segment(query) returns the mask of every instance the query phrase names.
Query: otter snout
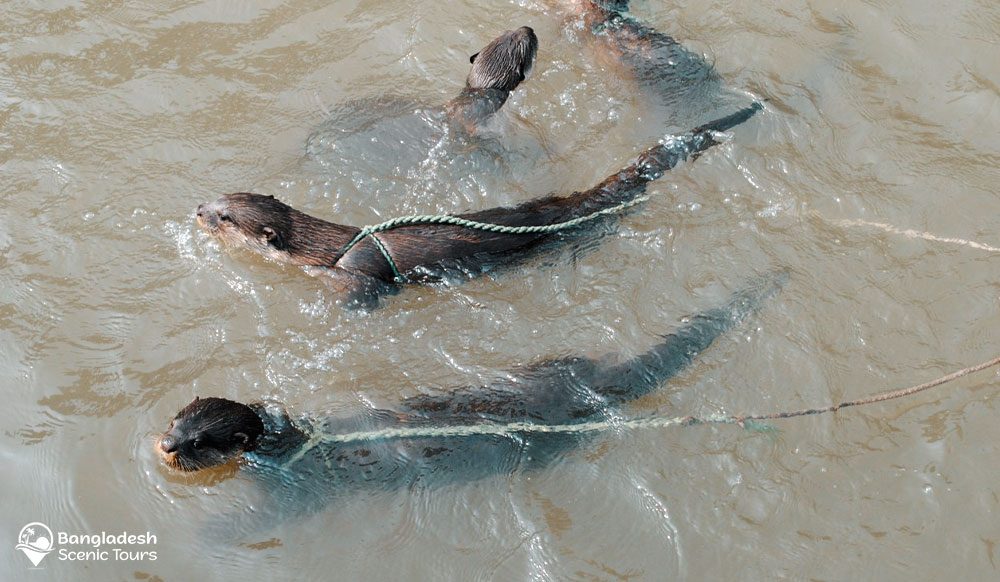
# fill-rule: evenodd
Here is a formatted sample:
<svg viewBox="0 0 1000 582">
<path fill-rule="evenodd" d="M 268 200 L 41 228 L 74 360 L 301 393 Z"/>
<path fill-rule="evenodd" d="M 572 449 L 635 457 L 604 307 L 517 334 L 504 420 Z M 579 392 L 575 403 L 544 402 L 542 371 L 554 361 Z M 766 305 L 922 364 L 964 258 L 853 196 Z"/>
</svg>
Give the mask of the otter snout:
<svg viewBox="0 0 1000 582">
<path fill-rule="evenodd" d="M 179 455 L 181 455 L 180 448 L 180 441 L 169 432 L 160 435 L 156 440 L 155 449 L 162 461 L 169 467 L 180 470 L 187 470 L 181 462 Z"/>
<path fill-rule="evenodd" d="M 159 448 L 161 452 L 167 454 L 174 453 L 178 448 L 178 441 L 173 437 L 169 435 L 162 435 L 159 440 Z"/>
<path fill-rule="evenodd" d="M 224 213 L 220 208 L 218 201 L 217 202 L 199 204 L 196 210 L 196 220 L 199 226 L 214 234 L 219 228 L 219 224 L 222 220 Z"/>
<path fill-rule="evenodd" d="M 522 81 L 528 78 L 533 68 L 535 60 L 537 54 L 538 42 L 537 36 L 532 28 L 527 26 L 523 26 L 513 31 L 513 35 L 519 47 L 521 58 L 521 69 Z"/>
</svg>

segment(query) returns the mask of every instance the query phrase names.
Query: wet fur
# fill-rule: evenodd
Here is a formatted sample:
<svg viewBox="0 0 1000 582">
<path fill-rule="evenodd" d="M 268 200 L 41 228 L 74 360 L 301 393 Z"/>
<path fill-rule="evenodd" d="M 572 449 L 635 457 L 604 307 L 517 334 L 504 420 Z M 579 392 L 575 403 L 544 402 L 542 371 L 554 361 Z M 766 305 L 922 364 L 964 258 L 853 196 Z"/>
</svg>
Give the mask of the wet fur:
<svg viewBox="0 0 1000 582">
<path fill-rule="evenodd" d="M 341 256 L 341 251 L 361 229 L 330 222 L 302 213 L 270 196 L 247 193 L 224 195 L 214 203 L 199 205 L 197 219 L 202 227 L 228 245 L 245 247 L 278 261 L 312 268 L 311 273 L 328 275 L 334 288 L 346 294 L 350 302 L 373 307 L 372 295 L 383 293 L 394 285 L 394 273 L 372 239 L 365 238 Z M 497 208 L 457 215 L 475 221 L 512 226 L 552 224 L 583 216 L 630 200 L 643 193 L 648 183 L 658 178 L 684 160 L 694 158 L 717 143 L 714 132 L 728 130 L 752 117 L 762 106 L 755 105 L 692 130 L 680 139 L 649 148 L 633 162 L 590 189 L 563 197 L 551 196 L 508 208 Z M 398 227 L 375 235 L 393 259 L 399 271 L 412 282 L 435 281 L 434 270 L 443 266 L 456 265 L 474 274 L 477 266 L 487 263 L 509 264 L 526 255 L 522 252 L 553 236 L 544 234 L 505 234 L 448 225 L 415 225 Z"/>
<path fill-rule="evenodd" d="M 612 69 L 620 66 L 624 75 L 634 78 L 641 89 L 665 110 L 666 116 L 675 122 L 682 123 L 683 118 L 709 111 L 725 111 L 745 101 L 742 95 L 726 89 L 714 68 L 702 55 L 691 51 L 671 37 L 646 25 L 627 14 L 629 1 L 618 1 L 573 0 L 575 18 L 590 35 L 597 48 L 597 60 L 607 60 Z"/>
<path fill-rule="evenodd" d="M 259 416 L 247 406 L 233 406 L 231 401 L 219 398 L 205 398 L 196 398 L 176 415 L 166 431 L 157 439 L 156 448 L 164 462 L 172 468 L 183 471 L 193 471 L 222 464 L 243 453 L 254 449 L 264 431 L 264 425 Z"/>
<path fill-rule="evenodd" d="M 537 54 L 538 40 L 532 28 L 524 26 L 514 30 L 505 32 L 479 52 L 470 57 L 470 62 L 473 66 L 466 80 L 466 88 L 474 90 L 481 89 L 494 89 L 511 92 L 530 75 Z"/>
<path fill-rule="evenodd" d="M 716 339 L 760 308 L 764 300 L 776 293 L 788 276 L 775 272 L 733 296 L 726 305 L 702 313 L 641 355 L 622 361 L 574 357 L 546 360 L 508 372 L 501 380 L 485 386 L 461 388 L 444 394 L 421 396 L 402 400 L 394 410 L 369 409 L 351 417 L 324 422 L 303 420 L 311 429 L 344 432 L 406 426 L 443 426 L 484 422 L 527 422 L 558 424 L 600 420 L 619 413 L 618 408 L 651 392 L 687 366 Z M 429 437 L 321 445 L 315 452 L 334 488 L 365 487 L 380 489 L 410 485 L 433 474 L 439 483 L 480 478 L 521 463 L 521 457 L 539 465 L 587 437 L 538 433 L 516 438 L 482 435 L 466 437 Z M 296 453 L 306 443 L 308 430 L 300 430 L 283 411 L 271 412 L 259 404 L 248 405 L 219 398 L 197 399 L 180 411 L 160 440 L 159 453 L 166 459 L 162 444 L 170 439 L 175 459 L 167 463 L 178 469 L 193 470 L 228 462 L 249 452 L 278 466 L 290 453 Z M 321 484 L 311 484 L 310 490 L 322 489 Z M 191 445 L 200 438 L 202 447 Z"/>
<path fill-rule="evenodd" d="M 484 123 L 503 106 L 510 94 L 526 79 L 533 67 L 538 47 L 537 37 L 531 27 L 523 26 L 513 31 L 506 31 L 477 53 L 470 57 L 471 69 L 462 92 L 446 105 L 445 109 L 452 123 L 470 135 L 475 134 Z"/>
<path fill-rule="evenodd" d="M 459 138 L 477 136 L 506 102 L 510 94 L 526 79 L 534 64 L 538 46 L 538 38 L 530 27 L 523 26 L 512 31 L 505 31 L 470 59 L 472 64 L 463 89 L 442 107 L 448 128 Z M 401 117 L 426 109 L 421 101 L 407 98 L 381 96 L 377 98 L 357 100 L 335 108 L 336 113 L 307 139 L 305 149 L 310 156 L 319 157 L 338 137 L 366 130 L 377 125 L 385 118 Z"/>
</svg>

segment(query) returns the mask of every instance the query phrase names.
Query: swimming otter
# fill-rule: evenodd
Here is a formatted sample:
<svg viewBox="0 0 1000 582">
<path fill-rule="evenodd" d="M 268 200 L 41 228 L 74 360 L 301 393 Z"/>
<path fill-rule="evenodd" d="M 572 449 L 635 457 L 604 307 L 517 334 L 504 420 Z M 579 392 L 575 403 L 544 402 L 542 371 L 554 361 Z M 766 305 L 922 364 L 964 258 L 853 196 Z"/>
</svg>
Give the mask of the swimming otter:
<svg viewBox="0 0 1000 582">
<path fill-rule="evenodd" d="M 733 295 L 727 304 L 691 318 L 685 325 L 642 354 L 618 363 L 611 358 L 570 357 L 546 360 L 511 371 L 500 380 L 481 387 L 468 387 L 437 395 L 424 395 L 403 400 L 392 410 L 369 408 L 345 417 L 292 418 L 277 405 L 245 404 L 221 398 L 197 398 L 182 409 L 156 441 L 155 450 L 167 466 L 183 471 L 197 471 L 245 457 L 244 468 L 284 489 L 278 497 L 285 500 L 298 494 L 317 497 L 299 502 L 322 501 L 330 495 L 355 490 L 381 490 L 473 480 L 522 468 L 539 467 L 588 438 L 593 433 L 525 431 L 505 435 L 425 436 L 391 436 L 337 443 L 322 436 L 395 428 L 530 422 L 537 425 L 574 424 L 620 418 L 620 407 L 650 392 L 691 363 L 714 340 L 760 308 L 765 299 L 776 293 L 787 277 L 783 271 L 762 278 L 753 285 Z"/>
<path fill-rule="evenodd" d="M 646 92 L 667 108 L 666 113 L 671 120 L 681 120 L 691 113 L 697 114 L 721 108 L 724 110 L 745 99 L 742 95 L 726 89 L 714 68 L 703 56 L 689 50 L 672 37 L 638 21 L 628 14 L 629 0 L 562 0 L 562 4 L 569 4 L 574 16 L 599 44 L 598 57 L 610 56 L 616 63 L 624 66 Z"/>
<path fill-rule="evenodd" d="M 657 87 L 669 78 L 677 84 L 689 85 L 697 80 L 717 77 L 711 66 L 701 56 L 687 50 L 673 38 L 627 16 L 628 1 L 573 0 L 576 10 L 583 18 L 584 26 L 602 40 L 606 51 L 610 50 L 612 55 L 631 68 L 642 84 Z"/>
<path fill-rule="evenodd" d="M 525 254 L 512 252 L 527 249 L 552 236 L 544 233 L 522 234 L 501 233 L 443 224 L 417 224 L 402 226 L 365 237 L 346 249 L 362 229 L 333 223 L 300 212 L 270 196 L 248 193 L 222 195 L 216 202 L 198 205 L 196 215 L 198 224 L 225 244 L 247 248 L 279 262 L 307 267 L 310 274 L 326 274 L 332 287 L 346 296 L 349 305 L 372 307 L 379 294 L 402 282 L 424 283 L 440 280 L 435 270 L 457 267 L 466 273 L 475 274 L 486 264 L 509 263 Z M 668 139 L 644 152 L 631 164 L 613 174 L 591 189 L 563 197 L 551 196 L 526 202 L 511 208 L 496 208 L 457 215 L 472 221 L 510 226 L 547 225 L 585 216 L 632 200 L 645 191 L 647 184 L 686 159 L 695 157 L 718 142 L 715 133 L 730 129 L 752 117 L 762 106 L 756 103 L 750 107 Z"/>
<path fill-rule="evenodd" d="M 427 107 L 407 98 L 392 97 L 352 101 L 338 107 L 328 120 L 306 140 L 306 152 L 309 157 L 327 167 L 333 167 L 341 163 L 359 163 L 374 155 L 373 170 L 399 166 L 401 172 L 425 159 L 430 149 L 441 139 L 441 134 L 448 133 L 459 139 L 477 136 L 506 102 L 511 94 L 530 74 L 537 54 L 538 40 L 532 28 L 523 26 L 514 30 L 505 31 L 480 51 L 470 57 L 471 68 L 462 91 L 442 107 Z M 387 156 L 377 156 L 366 147 L 373 141 L 378 141 Z"/>
<path fill-rule="evenodd" d="M 484 121 L 499 110 L 516 87 L 527 78 L 533 68 L 538 46 L 538 40 L 532 28 L 524 26 L 512 31 L 506 31 L 477 53 L 470 57 L 471 69 L 462 92 L 444 107 L 450 120 L 469 134 L 474 134 Z"/>
</svg>

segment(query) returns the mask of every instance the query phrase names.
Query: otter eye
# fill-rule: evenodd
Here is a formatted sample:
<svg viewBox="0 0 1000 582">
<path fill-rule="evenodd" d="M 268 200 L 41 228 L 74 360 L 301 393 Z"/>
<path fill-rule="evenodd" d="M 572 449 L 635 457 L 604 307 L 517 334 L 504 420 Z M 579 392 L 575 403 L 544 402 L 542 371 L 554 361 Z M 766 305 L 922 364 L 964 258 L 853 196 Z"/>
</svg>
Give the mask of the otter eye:
<svg viewBox="0 0 1000 582">
<path fill-rule="evenodd" d="M 220 220 L 224 222 L 232 222 L 232 220 L 229 214 L 221 214 L 219 217 Z"/>
<path fill-rule="evenodd" d="M 192 447 L 195 449 L 199 449 L 202 447 L 203 443 L 201 439 L 195 439 L 192 443 Z"/>
</svg>

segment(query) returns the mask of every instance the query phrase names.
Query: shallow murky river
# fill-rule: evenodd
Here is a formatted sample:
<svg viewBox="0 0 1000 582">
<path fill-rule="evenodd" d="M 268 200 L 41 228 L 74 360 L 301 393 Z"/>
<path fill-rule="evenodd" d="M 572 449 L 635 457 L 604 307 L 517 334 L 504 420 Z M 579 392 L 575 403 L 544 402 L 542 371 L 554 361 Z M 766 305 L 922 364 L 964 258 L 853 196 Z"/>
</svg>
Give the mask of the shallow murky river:
<svg viewBox="0 0 1000 582">
<path fill-rule="evenodd" d="M 823 405 L 928 380 L 1000 354 L 1000 279 L 996 274 L 1000 199 L 1000 5 L 992 0 L 634 2 L 633 15 L 703 55 L 734 94 L 767 99 L 766 109 L 722 145 L 652 184 L 652 198 L 597 239 L 458 286 L 409 288 L 369 314 L 342 309 L 321 281 L 250 254 L 223 249 L 193 224 L 194 206 L 235 190 L 268 193 L 315 215 L 358 226 L 405 214 L 478 209 L 591 187 L 664 135 L 711 119 L 724 110 L 694 92 L 683 102 L 660 103 L 605 55 L 558 2 L 219 2 L 8 2 L 0 6 L 0 373 L 5 397 L 0 412 L 0 577 L 4 580 L 471 580 L 996 579 L 1000 574 L 1000 382 L 991 370 L 904 400 L 779 422 L 770 433 L 728 426 L 606 431 L 545 467 L 437 487 L 331 496 L 327 503 L 220 533 L 222 515 L 268 515 L 257 483 L 243 471 L 189 477 L 165 469 L 152 450 L 153 438 L 194 395 L 283 402 L 295 414 L 335 413 L 490 380 L 542 356 L 638 354 L 691 315 L 717 305 L 753 277 L 780 267 L 791 271 L 784 290 L 662 388 L 626 409 L 627 416 L 764 412 Z M 453 150 L 435 151 L 399 181 L 370 161 L 383 150 L 373 141 L 354 167 L 310 161 L 306 139 L 348 103 L 389 98 L 439 106 L 461 89 L 470 56 L 501 31 L 531 25 L 541 41 L 534 72 L 498 118 L 486 163 Z M 64 541 L 34 569 L 17 546 L 20 529 L 31 521 L 68 534 L 155 534 L 155 544 L 127 545 L 124 557 Z M 98 552 L 72 561 L 61 550 Z"/>
</svg>

